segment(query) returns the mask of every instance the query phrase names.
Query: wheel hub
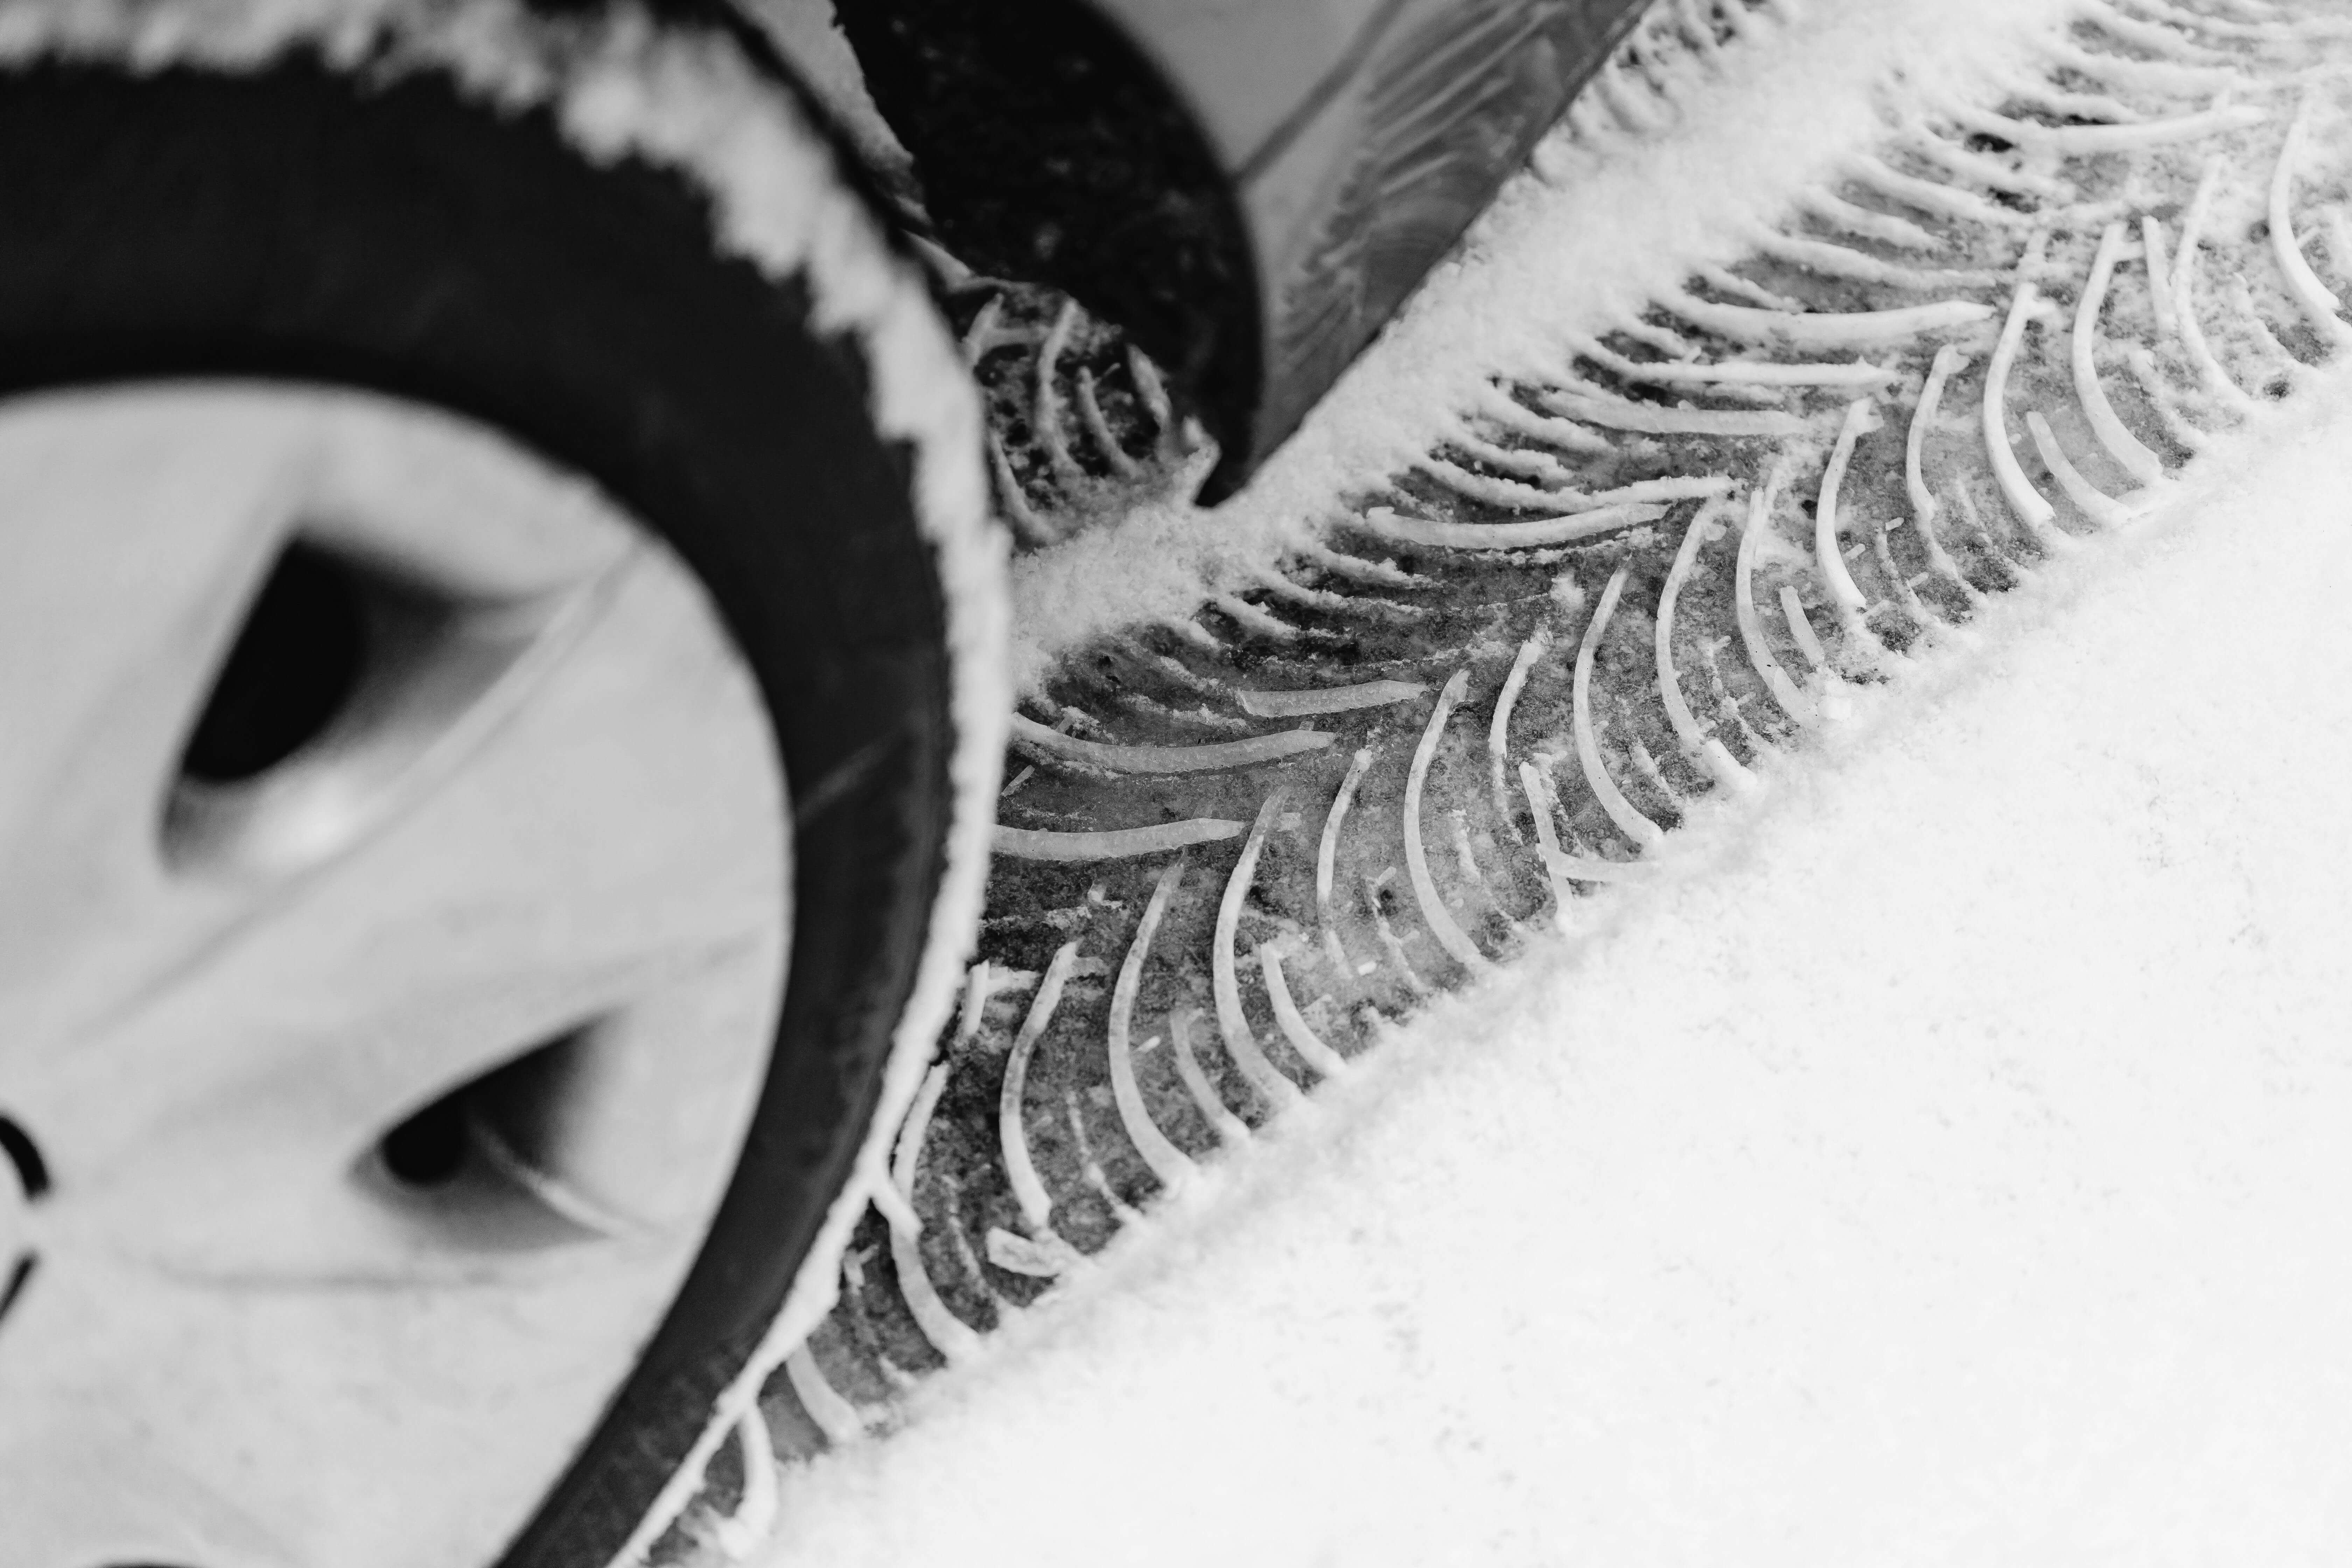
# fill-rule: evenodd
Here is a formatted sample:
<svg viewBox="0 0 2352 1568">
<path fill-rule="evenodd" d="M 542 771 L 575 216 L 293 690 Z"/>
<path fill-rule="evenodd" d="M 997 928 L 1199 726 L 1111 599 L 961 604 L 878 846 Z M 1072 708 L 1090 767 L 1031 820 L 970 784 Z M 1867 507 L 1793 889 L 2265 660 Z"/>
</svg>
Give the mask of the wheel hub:
<svg viewBox="0 0 2352 1568">
<path fill-rule="evenodd" d="M 631 1367 L 697 1254 L 767 1074 L 789 933 L 788 811 L 764 700 L 688 566 L 589 486 L 474 424 L 359 393 L 227 384 L 154 385 L 24 399 L 0 409 L 0 1101 L 16 1120 L 0 1193 L 0 1289 L 18 1285 L 0 1332 L 0 1501 L 12 1562 L 41 1568 L 155 1562 L 217 1568 L 418 1568 L 490 1560 L 563 1468 Z"/>
</svg>

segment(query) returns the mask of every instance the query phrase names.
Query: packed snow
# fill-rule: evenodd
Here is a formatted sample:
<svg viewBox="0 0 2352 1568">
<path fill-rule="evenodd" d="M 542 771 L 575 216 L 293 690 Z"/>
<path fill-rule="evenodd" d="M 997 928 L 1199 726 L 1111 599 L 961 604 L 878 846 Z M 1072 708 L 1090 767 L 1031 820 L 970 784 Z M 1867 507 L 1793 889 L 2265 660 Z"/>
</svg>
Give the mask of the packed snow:
<svg viewBox="0 0 2352 1568">
<path fill-rule="evenodd" d="M 2352 1195 L 2352 1037 L 2345 1024 L 2352 826 L 2333 795 L 2352 764 L 2352 378 L 2338 373 L 2189 478 L 2149 521 L 2040 574 L 1969 629 L 1982 646 L 1868 690 L 1821 746 L 1780 763 L 1762 809 L 1703 817 L 1660 853 L 1661 873 L 1478 988 L 1432 1007 L 1348 1080 L 1117 1243 L 1092 1271 L 916 1394 L 907 1429 L 791 1473 L 772 1563 L 2341 1563 L 2352 1549 L 2352 1348 L 2339 1320 L 2352 1276 L 2341 1220 Z"/>
</svg>

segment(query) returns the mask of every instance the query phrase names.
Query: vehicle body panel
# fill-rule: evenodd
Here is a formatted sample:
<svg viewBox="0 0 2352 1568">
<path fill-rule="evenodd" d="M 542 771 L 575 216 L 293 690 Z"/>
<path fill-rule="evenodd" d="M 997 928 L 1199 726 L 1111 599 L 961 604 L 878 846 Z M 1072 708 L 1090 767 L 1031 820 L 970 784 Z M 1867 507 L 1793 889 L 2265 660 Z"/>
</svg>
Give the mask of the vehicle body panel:
<svg viewBox="0 0 2352 1568">
<path fill-rule="evenodd" d="M 1462 234 L 1636 21 L 1650 0 L 1008 0 L 985 9 L 962 0 L 845 0 L 842 16 L 881 109 L 910 151 L 943 240 L 982 266 L 1063 289 L 1131 331 L 1171 372 L 1222 447 L 1204 499 L 1228 495 L 1282 441 Z M 1128 155 L 1145 138 L 1156 143 L 1150 159 Z"/>
</svg>

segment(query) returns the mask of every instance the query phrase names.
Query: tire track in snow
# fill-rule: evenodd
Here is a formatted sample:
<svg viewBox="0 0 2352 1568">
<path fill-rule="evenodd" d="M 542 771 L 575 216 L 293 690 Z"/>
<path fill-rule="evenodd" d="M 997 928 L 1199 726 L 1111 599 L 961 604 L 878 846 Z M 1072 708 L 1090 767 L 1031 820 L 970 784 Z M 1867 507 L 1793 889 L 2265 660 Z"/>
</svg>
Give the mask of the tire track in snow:
<svg viewBox="0 0 2352 1568">
<path fill-rule="evenodd" d="M 1576 929 L 1702 801 L 1749 794 L 1838 710 L 1844 686 L 1899 679 L 1917 660 L 1969 657 L 1973 614 L 2056 555 L 2095 548 L 2352 335 L 2352 89 L 2337 77 L 2352 28 L 2315 4 L 2081 0 L 2042 41 L 2037 64 L 1974 103 L 1907 104 L 1736 264 L 1664 280 L 1650 302 L 1540 374 L 1490 380 L 1439 445 L 1362 489 L 1278 570 L 1176 622 L 1133 626 L 1072 653 L 1031 704 L 1011 762 L 980 962 L 899 1167 L 901 1202 L 869 1215 L 845 1267 L 840 1305 L 768 1392 L 769 1422 L 786 1453 L 887 1429 L 914 1383 L 1048 1291 L 1192 1171 L 1281 1118 L 1310 1113 L 1314 1089 L 1428 996 L 1508 959 L 1531 928 Z M 1015 529 L 1051 540 L 1200 460 L 1141 362 L 1066 310 L 984 304 L 966 342 L 1021 370 L 992 386 Z M 1778 8 L 1664 3 L 1570 118 L 1592 141 L 1643 133 L 1693 71 Z M 769 1500 L 741 1482 L 750 1445 L 723 1460 L 669 1547 L 740 1540 L 719 1522 Z"/>
</svg>

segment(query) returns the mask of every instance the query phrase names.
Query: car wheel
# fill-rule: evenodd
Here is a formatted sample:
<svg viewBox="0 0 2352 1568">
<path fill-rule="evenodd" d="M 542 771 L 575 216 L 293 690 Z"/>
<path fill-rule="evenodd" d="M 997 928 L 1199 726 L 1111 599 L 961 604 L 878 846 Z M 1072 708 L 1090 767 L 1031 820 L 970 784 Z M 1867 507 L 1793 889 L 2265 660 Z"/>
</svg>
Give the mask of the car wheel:
<svg viewBox="0 0 2352 1568">
<path fill-rule="evenodd" d="M 726 23 L 505 6 L 307 8 L 191 4 L 10 9 L 0 101 L 0 1507 L 10 1561 L 34 1568 L 594 1568 L 648 1543 L 709 1455 L 827 1304 L 840 1252 L 950 1005 L 980 889 L 1003 728 L 1001 548 L 986 521 L 975 405 L 916 272 L 890 252 L 782 77 Z"/>
</svg>

